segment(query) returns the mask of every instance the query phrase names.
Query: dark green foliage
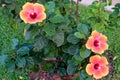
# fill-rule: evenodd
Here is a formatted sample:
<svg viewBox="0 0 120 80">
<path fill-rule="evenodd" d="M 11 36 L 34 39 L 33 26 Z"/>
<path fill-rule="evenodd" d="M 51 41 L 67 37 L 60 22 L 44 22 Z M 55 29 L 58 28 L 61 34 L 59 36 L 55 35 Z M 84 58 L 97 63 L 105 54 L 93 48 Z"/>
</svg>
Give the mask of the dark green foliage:
<svg viewBox="0 0 120 80">
<path fill-rule="evenodd" d="M 83 59 L 89 57 L 91 53 L 92 52 L 84 47 L 83 46 L 80 50 L 80 55 Z"/>
<path fill-rule="evenodd" d="M 68 60 L 67 67 L 67 73 L 70 75 L 74 74 L 77 70 L 78 69 L 78 65 L 74 63 L 70 60 Z"/>
<path fill-rule="evenodd" d="M 1 62 L 0 60 L 0 66 L 5 64 L 5 62 L 8 58 L 8 55 L 1 55 L 0 58 Z"/>
<path fill-rule="evenodd" d="M 119 57 L 116 59 L 119 59 L 120 55 L 120 51 L 119 46 L 120 45 L 119 41 L 120 33 L 119 35 L 120 30 L 119 25 L 120 27 L 120 20 L 118 16 L 119 14 L 120 4 L 117 4 L 114 9 L 116 10 L 114 12 L 110 14 L 104 11 L 104 7 L 106 6 L 106 3 L 100 3 L 96 2 L 91 5 L 87 7 L 79 6 L 77 9 L 77 5 L 69 0 L 37 0 L 38 3 L 42 3 L 45 6 L 47 18 L 43 22 L 34 24 L 26 24 L 21 20 L 19 16 L 19 12 L 21 11 L 22 7 L 28 0 L 2 0 L 1 3 L 2 5 L 4 2 L 5 6 L 0 6 L 0 16 L 2 16 L 0 19 L 0 42 L 1 47 L 0 48 L 1 52 L 0 59 L 0 65 L 4 68 L 6 68 L 6 72 L 13 72 L 12 76 L 15 73 L 19 73 L 22 69 L 21 73 L 33 71 L 38 71 L 39 69 L 39 64 L 43 70 L 49 71 L 50 75 L 53 76 L 54 74 L 54 70 L 58 70 L 56 71 L 63 77 L 67 75 L 71 75 L 77 73 L 79 73 L 79 77 L 77 77 L 73 80 L 92 80 L 92 78 L 87 75 L 85 71 L 85 68 L 88 63 L 88 60 L 91 55 L 94 55 L 90 50 L 86 49 L 85 44 L 88 38 L 93 30 L 96 30 L 104 34 L 108 37 L 109 50 L 114 53 L 114 58 L 115 56 Z M 61 62 L 46 62 L 45 63 L 44 58 L 54 58 L 58 60 L 61 60 Z M 118 70 L 114 73 L 119 73 L 120 71 L 119 66 L 120 68 L 119 61 L 119 60 L 116 60 L 115 65 L 116 65 L 115 69 Z M 16 75 L 15 78 L 11 78 L 11 80 L 18 80 L 18 75 Z M 0 79 L 2 75 L 3 76 L 0 71 Z M 82 66 L 82 67 L 81 71 L 79 68 Z M 25 80 L 27 79 L 29 78 L 25 78 Z M 24 34 L 24 39 L 23 37 Z"/>
</svg>

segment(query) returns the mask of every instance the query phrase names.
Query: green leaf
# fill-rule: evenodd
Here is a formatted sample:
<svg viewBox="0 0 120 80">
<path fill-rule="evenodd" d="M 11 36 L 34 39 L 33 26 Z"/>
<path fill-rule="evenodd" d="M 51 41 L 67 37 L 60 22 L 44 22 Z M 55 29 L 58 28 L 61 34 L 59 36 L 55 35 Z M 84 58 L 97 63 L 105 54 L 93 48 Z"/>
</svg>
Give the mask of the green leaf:
<svg viewBox="0 0 120 80">
<path fill-rule="evenodd" d="M 80 55 L 83 59 L 89 57 L 91 53 L 92 52 L 84 47 L 83 46 L 80 50 Z"/>
<path fill-rule="evenodd" d="M 117 3 L 115 6 L 115 7 L 120 8 L 120 3 Z"/>
<path fill-rule="evenodd" d="M 70 76 L 71 75 L 75 73 L 77 69 L 77 65 L 72 62 L 73 61 L 68 61 L 67 72 Z"/>
<path fill-rule="evenodd" d="M 105 20 L 105 22 L 108 22 L 106 20 L 110 20 L 109 19 L 109 14 L 106 12 L 101 12 L 101 18 L 103 22 Z"/>
<path fill-rule="evenodd" d="M 29 31 L 25 29 L 24 32 L 24 34 L 25 40 L 29 40 L 31 36 L 32 31 Z"/>
<path fill-rule="evenodd" d="M 6 60 L 8 59 L 8 55 L 1 55 L 0 58 L 0 66 L 5 64 Z"/>
<path fill-rule="evenodd" d="M 22 56 L 27 55 L 25 54 L 29 54 L 30 49 L 27 47 L 24 46 L 22 47 L 21 48 L 17 50 L 17 55 Z"/>
<path fill-rule="evenodd" d="M 46 57 L 55 57 L 58 52 L 58 49 L 55 44 L 51 43 L 49 43 L 47 47 L 44 48 L 44 53 Z"/>
<path fill-rule="evenodd" d="M 105 27 L 103 23 L 97 23 L 92 25 L 92 30 L 96 30 L 100 32 L 104 32 L 102 31 L 105 30 Z"/>
<path fill-rule="evenodd" d="M 74 77 L 73 80 L 79 80 L 79 75 L 78 77 Z"/>
<path fill-rule="evenodd" d="M 80 64 L 83 59 L 79 54 L 77 54 L 72 57 L 72 61 L 75 63 Z"/>
<path fill-rule="evenodd" d="M 100 4 L 100 8 L 104 9 L 107 5 L 107 4 L 108 3 L 104 2 Z"/>
<path fill-rule="evenodd" d="M 32 31 L 30 30 L 29 30 L 31 26 L 32 25 L 28 24 L 25 26 L 24 33 L 25 40 L 29 40 L 31 36 Z"/>
<path fill-rule="evenodd" d="M 42 63 L 42 66 L 43 70 L 48 71 L 54 67 L 53 64 L 49 63 L 45 64 L 47 63 Z"/>
<path fill-rule="evenodd" d="M 16 59 L 16 63 L 19 68 L 23 68 L 26 64 L 26 61 L 24 57 L 22 58 L 20 57 Z"/>
<path fill-rule="evenodd" d="M 3 9 L 4 8 L 0 7 L 0 13 L 1 11 L 0 16 L 4 15 L 3 14 L 3 11 L 2 13 Z M 0 19 L 0 21 L 1 21 L 1 20 Z"/>
<path fill-rule="evenodd" d="M 89 26 L 85 24 L 80 24 L 82 23 L 78 24 L 77 30 L 81 33 L 85 34 L 86 35 L 90 34 L 89 33 L 89 28 L 88 30 Z"/>
<path fill-rule="evenodd" d="M 20 46 L 28 47 L 31 51 L 33 48 L 33 44 L 31 43 L 25 43 Z"/>
<path fill-rule="evenodd" d="M 55 42 L 58 48 L 60 46 L 64 43 L 64 33 L 62 32 L 57 32 L 55 36 L 54 36 L 52 40 L 53 40 L 54 44 Z"/>
<path fill-rule="evenodd" d="M 9 61 L 6 66 L 8 71 L 11 72 L 13 72 L 15 69 L 15 62 L 13 61 Z"/>
<path fill-rule="evenodd" d="M 9 0 L 5 0 L 6 1 L 4 2 L 9 4 L 13 1 Z"/>
<path fill-rule="evenodd" d="M 87 80 L 93 80 L 93 77 L 89 76 L 87 76 L 89 77 L 85 79 Z M 109 78 L 109 80 L 110 80 L 110 79 Z"/>
<path fill-rule="evenodd" d="M 79 74 L 80 80 L 86 80 L 86 79 L 88 76 L 85 71 L 86 70 L 82 70 L 81 72 L 80 70 L 80 76 Z"/>
<path fill-rule="evenodd" d="M 63 25 L 58 26 L 58 30 L 61 31 L 69 33 L 72 31 L 72 27 L 67 26 L 66 24 L 61 24 Z"/>
<path fill-rule="evenodd" d="M 37 26 L 39 25 L 35 24 L 32 25 L 29 24 L 25 26 L 24 33 L 25 40 L 34 39 L 35 39 L 36 35 L 40 34 L 40 30 Z"/>
<path fill-rule="evenodd" d="M 67 40 L 69 43 L 76 44 L 81 40 L 77 38 L 74 34 L 70 34 L 67 38 Z"/>
<path fill-rule="evenodd" d="M 55 25 L 50 23 L 49 23 L 44 26 L 44 30 L 48 36 L 51 36 L 55 35 L 56 31 L 55 29 Z"/>
<path fill-rule="evenodd" d="M 15 9 L 15 5 L 16 5 L 13 1 L 11 4 L 7 6 L 10 10 L 14 10 Z M 10 1 L 11 0 L 9 0 L 9 1 Z"/>
<path fill-rule="evenodd" d="M 39 50 L 43 48 L 48 44 L 48 40 L 45 38 L 41 36 L 39 36 L 35 38 L 35 42 L 34 45 L 35 49 Z"/>
<path fill-rule="evenodd" d="M 11 44 L 12 42 L 12 49 L 15 49 L 19 44 L 19 40 L 17 39 L 12 39 Z"/>
<path fill-rule="evenodd" d="M 28 66 L 33 67 L 35 63 L 34 62 L 33 58 L 31 57 L 26 57 L 25 60 L 26 58 L 26 63 Z"/>
<path fill-rule="evenodd" d="M 49 2 L 45 5 L 47 13 L 48 14 L 52 14 L 55 10 L 55 3 L 52 1 Z"/>
<path fill-rule="evenodd" d="M 65 68 L 58 68 L 58 72 L 60 75 L 61 76 L 66 76 L 66 72 Z"/>
<path fill-rule="evenodd" d="M 75 32 L 75 34 L 74 35 L 78 38 L 83 39 L 87 38 L 84 36 L 86 35 L 80 32 Z"/>
<path fill-rule="evenodd" d="M 54 75 L 54 68 L 53 68 L 49 70 L 49 75 L 52 76 Z"/>
<path fill-rule="evenodd" d="M 74 74 L 76 70 L 75 70 L 74 66 L 69 64 L 67 68 L 67 73 L 70 75 Z"/>
<path fill-rule="evenodd" d="M 69 46 L 65 48 L 63 48 L 63 50 L 66 54 L 67 53 L 71 55 L 75 55 L 79 53 L 79 46 L 77 45 L 73 45 Z"/>
<path fill-rule="evenodd" d="M 60 23 L 64 21 L 64 17 L 61 15 L 56 15 L 52 17 L 51 16 L 50 21 L 53 23 Z"/>
</svg>

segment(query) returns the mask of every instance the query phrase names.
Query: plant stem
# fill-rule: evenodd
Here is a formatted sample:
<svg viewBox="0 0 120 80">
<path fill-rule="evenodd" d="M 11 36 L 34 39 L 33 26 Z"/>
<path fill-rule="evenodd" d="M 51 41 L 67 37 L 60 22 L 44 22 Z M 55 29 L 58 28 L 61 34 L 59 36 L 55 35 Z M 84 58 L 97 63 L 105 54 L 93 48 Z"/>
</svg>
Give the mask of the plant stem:
<svg viewBox="0 0 120 80">
<path fill-rule="evenodd" d="M 78 23 L 78 13 L 79 15 L 78 11 L 79 1 L 77 0 L 76 9 L 75 15 L 76 17 L 76 23 Z"/>
<path fill-rule="evenodd" d="M 43 61 L 50 62 L 62 62 L 62 60 L 58 60 L 55 58 L 43 58 Z"/>
</svg>

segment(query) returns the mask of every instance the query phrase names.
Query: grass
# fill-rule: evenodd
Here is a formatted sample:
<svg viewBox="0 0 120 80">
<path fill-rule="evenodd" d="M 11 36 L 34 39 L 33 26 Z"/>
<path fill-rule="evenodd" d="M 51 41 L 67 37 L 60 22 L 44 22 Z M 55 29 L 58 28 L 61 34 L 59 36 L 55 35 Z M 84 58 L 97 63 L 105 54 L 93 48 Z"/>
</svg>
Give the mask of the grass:
<svg viewBox="0 0 120 80">
<path fill-rule="evenodd" d="M 119 49 L 120 45 L 120 32 L 119 34 L 120 30 L 120 27 L 112 27 L 112 30 L 108 30 L 106 31 L 106 35 L 108 38 L 109 49 L 111 53 L 113 62 L 114 70 L 113 74 L 113 78 L 109 80 L 119 80 L 120 78 L 119 73 L 120 75 L 120 47 Z"/>
<path fill-rule="evenodd" d="M 13 27 L 7 26 L 0 26 L 0 50 L 1 52 L 3 48 L 7 48 L 11 46 L 11 41 L 13 38 L 17 38 L 21 43 L 26 42 L 24 39 L 24 37 L 22 33 L 23 33 L 23 28 L 25 27 L 17 25 L 17 28 L 15 29 L 11 28 Z M 28 75 L 27 70 L 23 69 L 17 70 L 14 72 L 7 72 L 5 66 L 0 66 L 0 80 L 2 79 L 5 80 L 29 80 L 28 77 Z"/>
<path fill-rule="evenodd" d="M 1 41 L 0 46 L 1 44 L 0 48 L 0 52 L 3 47 L 7 47 L 10 46 L 11 39 L 16 38 L 20 40 L 22 43 L 24 40 L 24 38 L 22 32 L 23 34 L 23 27 L 19 27 L 16 29 L 14 29 L 8 26 L 0 26 L 0 43 Z"/>
<path fill-rule="evenodd" d="M 8 72 L 4 70 L 5 68 L 6 67 L 2 66 L 0 68 L 1 69 L 0 72 L 0 80 L 2 79 L 5 80 L 29 80 L 28 75 L 26 70 L 22 69 L 15 72 Z"/>
</svg>

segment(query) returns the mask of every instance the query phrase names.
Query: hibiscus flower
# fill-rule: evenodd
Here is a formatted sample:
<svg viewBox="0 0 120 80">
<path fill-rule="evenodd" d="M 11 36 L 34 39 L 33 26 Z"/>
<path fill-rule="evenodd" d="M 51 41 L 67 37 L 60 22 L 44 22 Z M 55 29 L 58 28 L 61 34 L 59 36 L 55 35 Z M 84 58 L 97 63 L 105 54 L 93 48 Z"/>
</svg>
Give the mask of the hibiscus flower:
<svg viewBox="0 0 120 80">
<path fill-rule="evenodd" d="M 26 23 L 34 24 L 38 22 L 41 22 L 46 19 L 46 15 L 44 6 L 42 4 L 36 3 L 32 3 L 28 2 L 23 6 L 23 10 L 20 11 L 20 18 Z"/>
<path fill-rule="evenodd" d="M 104 51 L 108 49 L 107 38 L 106 36 L 100 33 L 95 30 L 96 31 L 93 31 L 86 44 L 86 46 L 87 48 L 92 50 L 94 52 L 100 54 L 104 53 Z"/>
<path fill-rule="evenodd" d="M 90 61 L 89 65 L 88 63 L 86 67 L 86 71 L 89 75 L 93 75 L 93 76 L 95 79 L 99 79 L 107 75 L 108 75 L 109 71 L 109 69 L 107 65 L 108 65 L 108 61 L 107 61 L 106 57 L 101 56 L 97 55 L 93 56 L 91 56 L 89 61 Z"/>
</svg>

